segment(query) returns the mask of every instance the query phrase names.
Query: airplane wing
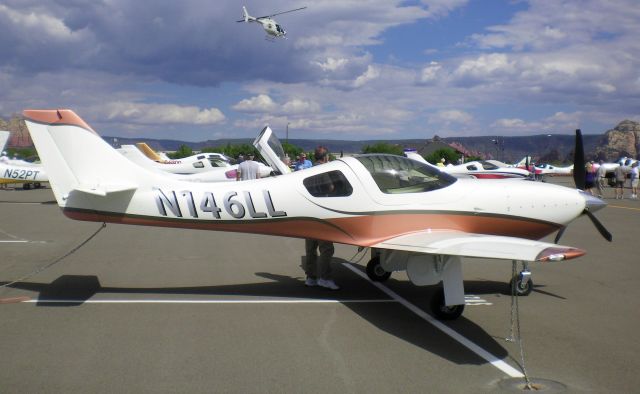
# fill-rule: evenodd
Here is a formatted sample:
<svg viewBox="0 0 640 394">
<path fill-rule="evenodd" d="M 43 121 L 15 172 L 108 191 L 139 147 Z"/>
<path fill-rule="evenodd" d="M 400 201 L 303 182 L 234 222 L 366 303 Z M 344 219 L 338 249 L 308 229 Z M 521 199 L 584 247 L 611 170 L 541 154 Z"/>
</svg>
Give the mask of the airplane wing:
<svg viewBox="0 0 640 394">
<path fill-rule="evenodd" d="M 558 261 L 582 256 L 586 252 L 580 249 L 527 239 L 512 237 L 477 234 L 453 231 L 422 231 L 387 239 L 370 247 L 376 248 L 402 250 L 421 253 L 497 259 L 528 261 Z"/>
</svg>

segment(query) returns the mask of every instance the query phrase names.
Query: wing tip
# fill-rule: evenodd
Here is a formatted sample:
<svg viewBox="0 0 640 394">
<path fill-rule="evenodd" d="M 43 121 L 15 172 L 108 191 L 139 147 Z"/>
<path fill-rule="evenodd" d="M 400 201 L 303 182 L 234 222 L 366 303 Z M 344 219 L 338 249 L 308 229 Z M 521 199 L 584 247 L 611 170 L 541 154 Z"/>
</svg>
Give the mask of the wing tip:
<svg viewBox="0 0 640 394">
<path fill-rule="evenodd" d="M 567 260 L 579 257 L 585 255 L 586 251 L 577 248 L 557 246 L 547 248 L 540 252 L 536 257 L 535 261 L 547 262 L 548 261 L 560 261 Z"/>
</svg>

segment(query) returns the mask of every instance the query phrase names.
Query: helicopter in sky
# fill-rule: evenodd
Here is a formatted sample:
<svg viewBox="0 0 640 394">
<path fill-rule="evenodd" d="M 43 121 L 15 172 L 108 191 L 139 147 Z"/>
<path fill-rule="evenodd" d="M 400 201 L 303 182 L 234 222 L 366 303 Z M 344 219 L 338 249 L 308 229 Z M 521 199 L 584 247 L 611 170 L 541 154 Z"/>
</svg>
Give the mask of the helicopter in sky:
<svg viewBox="0 0 640 394">
<path fill-rule="evenodd" d="M 282 38 L 286 38 L 286 32 L 281 25 L 276 22 L 272 17 L 283 14 L 301 10 L 305 9 L 308 7 L 303 7 L 282 12 L 272 14 L 267 16 L 255 17 L 249 15 L 247 10 L 245 6 L 243 6 L 243 19 L 236 21 L 239 22 L 247 22 L 245 23 L 253 22 L 260 23 L 267 34 L 268 39 Z"/>
</svg>

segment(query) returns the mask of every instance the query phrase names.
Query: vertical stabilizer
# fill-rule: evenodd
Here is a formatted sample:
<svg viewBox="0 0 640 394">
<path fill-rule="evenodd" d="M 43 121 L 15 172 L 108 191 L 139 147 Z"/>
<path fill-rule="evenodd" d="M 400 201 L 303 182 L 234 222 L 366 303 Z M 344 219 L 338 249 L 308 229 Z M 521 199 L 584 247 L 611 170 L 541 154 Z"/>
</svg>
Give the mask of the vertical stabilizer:
<svg viewBox="0 0 640 394">
<path fill-rule="evenodd" d="M 71 110 L 25 110 L 26 123 L 46 171 L 51 185 L 59 205 L 65 207 L 72 191 L 101 195 L 135 189 L 140 185 L 152 182 L 157 175 L 134 164 L 116 151 Z"/>
<path fill-rule="evenodd" d="M 8 131 L 0 131 L 0 151 L 4 151 L 7 143 L 10 136 L 10 132 Z"/>
<path fill-rule="evenodd" d="M 150 147 L 145 143 L 143 142 L 139 142 L 141 143 L 136 143 L 136 146 L 145 156 L 154 161 L 159 162 L 163 161 L 159 154 Z"/>
</svg>

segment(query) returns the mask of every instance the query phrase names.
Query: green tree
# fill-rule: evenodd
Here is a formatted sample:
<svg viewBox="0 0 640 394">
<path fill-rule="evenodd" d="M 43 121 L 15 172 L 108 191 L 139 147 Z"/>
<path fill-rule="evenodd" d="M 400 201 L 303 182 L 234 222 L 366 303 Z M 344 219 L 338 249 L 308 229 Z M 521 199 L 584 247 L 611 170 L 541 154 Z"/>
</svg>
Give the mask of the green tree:
<svg viewBox="0 0 640 394">
<path fill-rule="evenodd" d="M 193 150 L 189 147 L 184 144 L 180 146 L 178 150 L 173 153 L 169 153 L 168 156 L 172 159 L 178 159 L 188 157 L 194 155 Z"/>
<path fill-rule="evenodd" d="M 292 161 L 295 161 L 299 154 L 303 152 L 304 150 L 300 147 L 283 141 L 282 145 L 284 152 L 290 157 Z"/>
<path fill-rule="evenodd" d="M 202 149 L 202 152 L 211 152 L 222 153 L 228 156 L 233 159 L 237 159 L 241 155 L 245 156 L 252 152 L 258 158 L 258 153 L 257 149 L 250 144 L 234 144 L 228 143 L 224 146 L 212 147 L 206 147 Z"/>
<path fill-rule="evenodd" d="M 8 157 L 13 158 L 14 156 L 29 161 L 37 160 L 38 156 L 37 151 L 33 148 L 7 148 L 6 151 Z"/>
<path fill-rule="evenodd" d="M 455 150 L 451 148 L 443 148 L 435 151 L 429 155 L 424 156 L 427 161 L 433 164 L 437 164 L 443 157 L 447 163 L 457 164 L 459 156 Z"/>
<path fill-rule="evenodd" d="M 362 149 L 363 153 L 384 153 L 398 155 L 403 156 L 403 149 L 398 145 L 391 144 L 383 142 L 380 142 L 372 145 L 367 145 Z"/>
</svg>

